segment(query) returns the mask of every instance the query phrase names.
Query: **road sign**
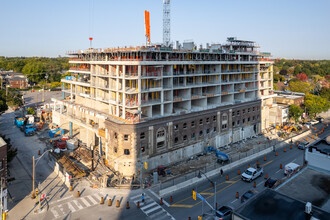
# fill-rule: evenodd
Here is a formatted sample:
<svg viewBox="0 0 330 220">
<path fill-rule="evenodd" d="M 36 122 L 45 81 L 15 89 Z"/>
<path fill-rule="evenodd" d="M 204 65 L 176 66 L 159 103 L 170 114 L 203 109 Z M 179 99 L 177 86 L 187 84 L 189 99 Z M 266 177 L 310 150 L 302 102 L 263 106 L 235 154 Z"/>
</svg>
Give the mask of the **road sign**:
<svg viewBox="0 0 330 220">
<path fill-rule="evenodd" d="M 201 199 L 202 201 L 206 202 L 206 201 L 200 194 L 196 193 L 197 197 Z"/>
</svg>

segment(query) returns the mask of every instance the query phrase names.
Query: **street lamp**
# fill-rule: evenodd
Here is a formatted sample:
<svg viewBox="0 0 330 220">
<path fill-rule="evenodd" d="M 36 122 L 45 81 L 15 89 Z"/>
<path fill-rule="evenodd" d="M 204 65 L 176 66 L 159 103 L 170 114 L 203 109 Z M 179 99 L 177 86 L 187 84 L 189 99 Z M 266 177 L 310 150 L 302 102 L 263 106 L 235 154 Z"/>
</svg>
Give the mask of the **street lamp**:
<svg viewBox="0 0 330 220">
<path fill-rule="evenodd" d="M 34 155 L 33 158 L 33 185 L 32 198 L 35 198 L 35 168 L 40 160 L 46 153 L 50 151 L 51 153 L 53 150 L 54 149 L 50 149 L 46 151 L 41 155 L 41 156 L 35 159 Z M 36 164 L 35 162 L 36 160 Z"/>
<path fill-rule="evenodd" d="M 205 173 L 203 173 L 200 169 L 199 172 L 197 176 L 199 178 L 200 178 L 203 176 L 201 175 L 202 173 L 211 184 L 212 187 L 214 187 L 214 211 L 216 214 L 216 182 L 214 182 L 207 177 Z"/>
</svg>

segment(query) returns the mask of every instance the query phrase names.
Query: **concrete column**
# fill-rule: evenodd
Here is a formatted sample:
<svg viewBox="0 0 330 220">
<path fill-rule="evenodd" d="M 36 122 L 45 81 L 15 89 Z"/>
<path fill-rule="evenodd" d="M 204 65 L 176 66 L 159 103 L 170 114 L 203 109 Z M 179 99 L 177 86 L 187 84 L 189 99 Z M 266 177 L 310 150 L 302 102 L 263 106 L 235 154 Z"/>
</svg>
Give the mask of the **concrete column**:
<svg viewBox="0 0 330 220">
<path fill-rule="evenodd" d="M 74 85 L 70 84 L 70 97 L 71 103 L 73 100 L 73 86 Z"/>
<path fill-rule="evenodd" d="M 168 140 L 167 144 L 168 148 L 171 148 L 172 147 L 173 133 L 173 122 L 169 122 L 168 125 L 168 137 L 167 141 Z"/>
<path fill-rule="evenodd" d="M 126 87 L 125 75 L 126 71 L 125 65 L 122 65 L 123 70 L 122 85 L 122 94 L 123 92 L 122 99 L 122 118 L 125 119 L 126 115 L 126 95 L 125 91 Z"/>
<path fill-rule="evenodd" d="M 116 81 L 116 116 L 119 117 L 119 65 L 116 65 L 116 78 L 117 76 Z"/>
<path fill-rule="evenodd" d="M 70 120 L 69 125 L 69 130 L 70 138 L 72 138 L 72 122 Z"/>
<path fill-rule="evenodd" d="M 65 98 L 65 92 L 64 91 L 65 87 L 64 86 L 64 81 L 62 84 L 62 89 L 63 101 Z"/>
<path fill-rule="evenodd" d="M 221 113 L 219 112 L 217 112 L 217 125 L 218 129 L 217 127 L 219 133 L 221 133 L 221 123 L 220 125 L 221 121 L 220 123 L 221 119 Z"/>
<path fill-rule="evenodd" d="M 230 133 L 231 138 L 230 143 L 234 142 L 233 141 L 233 134 L 232 119 L 232 109 L 230 109 L 228 115 L 229 113 L 228 118 L 228 130 Z"/>
<path fill-rule="evenodd" d="M 141 111 L 141 97 L 142 99 L 141 94 L 142 96 L 141 91 L 141 86 L 142 88 L 141 83 L 142 83 L 141 78 L 141 65 L 138 65 L 138 110 Z"/>
</svg>

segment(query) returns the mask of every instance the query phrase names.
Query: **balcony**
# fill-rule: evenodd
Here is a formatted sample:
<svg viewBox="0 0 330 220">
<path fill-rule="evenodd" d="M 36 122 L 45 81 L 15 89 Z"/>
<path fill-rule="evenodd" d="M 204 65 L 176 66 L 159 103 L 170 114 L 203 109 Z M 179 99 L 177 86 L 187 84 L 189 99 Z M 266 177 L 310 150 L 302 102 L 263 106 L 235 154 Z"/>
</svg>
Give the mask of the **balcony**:
<svg viewBox="0 0 330 220">
<path fill-rule="evenodd" d="M 150 105 L 159 104 L 161 103 L 161 100 L 159 99 L 153 99 L 151 100 L 142 100 L 141 103 L 142 106 Z"/>
</svg>

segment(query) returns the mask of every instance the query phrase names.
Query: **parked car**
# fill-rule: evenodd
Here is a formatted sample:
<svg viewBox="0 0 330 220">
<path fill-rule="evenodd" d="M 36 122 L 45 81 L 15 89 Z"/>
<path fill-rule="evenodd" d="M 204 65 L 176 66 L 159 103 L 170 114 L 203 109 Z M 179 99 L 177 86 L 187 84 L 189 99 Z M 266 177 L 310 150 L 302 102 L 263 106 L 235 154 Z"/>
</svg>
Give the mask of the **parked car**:
<svg viewBox="0 0 330 220">
<path fill-rule="evenodd" d="M 265 187 L 272 188 L 275 184 L 277 181 L 277 179 L 268 178 L 265 182 L 264 185 Z"/>
<path fill-rule="evenodd" d="M 308 141 L 303 141 L 299 143 L 298 148 L 299 149 L 300 149 L 304 150 L 307 146 L 309 143 Z"/>
<path fill-rule="evenodd" d="M 317 117 L 316 120 L 317 120 L 321 123 L 322 122 L 324 122 L 324 118 L 322 117 Z"/>
<path fill-rule="evenodd" d="M 243 181 L 247 181 L 250 182 L 263 174 L 263 170 L 262 166 L 261 168 L 256 168 L 258 169 L 254 168 L 251 167 L 247 169 L 241 176 L 241 177 Z"/>
<path fill-rule="evenodd" d="M 318 123 L 320 122 L 316 120 L 313 120 L 309 122 L 313 125 L 319 124 Z"/>
<path fill-rule="evenodd" d="M 216 212 L 216 217 L 218 217 L 214 219 L 230 220 L 233 212 L 233 209 L 227 206 L 223 206 L 219 208 L 218 211 L 219 211 L 223 214 L 222 215 L 218 212 Z"/>
<path fill-rule="evenodd" d="M 304 124 L 305 127 L 310 128 L 311 128 L 312 124 L 309 122 L 308 122 Z"/>
<path fill-rule="evenodd" d="M 241 202 L 243 202 L 249 199 L 258 193 L 256 192 L 258 191 L 252 190 L 248 190 L 248 191 L 244 193 L 241 197 Z"/>
<path fill-rule="evenodd" d="M 290 164 L 286 164 L 284 170 L 284 175 L 289 175 L 295 172 L 297 172 L 297 170 L 298 170 L 300 166 L 298 164 L 294 163 L 288 163 Z"/>
</svg>

